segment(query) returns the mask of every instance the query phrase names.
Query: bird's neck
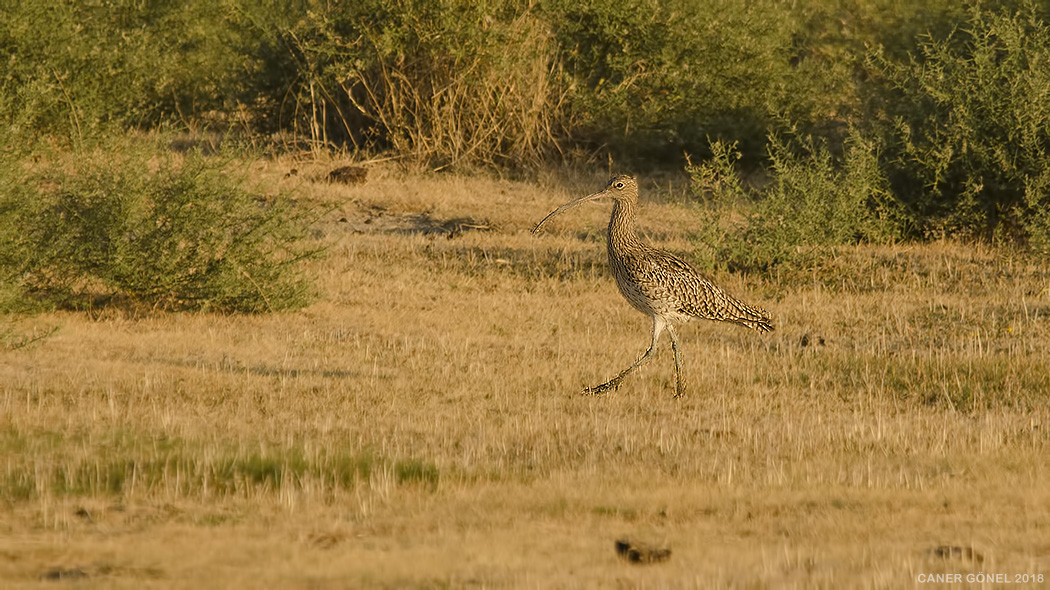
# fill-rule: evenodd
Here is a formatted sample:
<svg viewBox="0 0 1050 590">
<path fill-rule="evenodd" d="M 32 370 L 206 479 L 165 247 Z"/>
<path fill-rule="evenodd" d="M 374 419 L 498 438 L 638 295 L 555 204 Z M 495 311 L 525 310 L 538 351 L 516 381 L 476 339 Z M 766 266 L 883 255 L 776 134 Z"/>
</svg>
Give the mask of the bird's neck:
<svg viewBox="0 0 1050 590">
<path fill-rule="evenodd" d="M 634 203 L 627 201 L 614 201 L 613 209 L 608 228 L 607 243 L 610 252 L 617 250 L 621 251 L 639 247 L 641 243 L 634 229 L 634 220 L 635 216 Z"/>
</svg>

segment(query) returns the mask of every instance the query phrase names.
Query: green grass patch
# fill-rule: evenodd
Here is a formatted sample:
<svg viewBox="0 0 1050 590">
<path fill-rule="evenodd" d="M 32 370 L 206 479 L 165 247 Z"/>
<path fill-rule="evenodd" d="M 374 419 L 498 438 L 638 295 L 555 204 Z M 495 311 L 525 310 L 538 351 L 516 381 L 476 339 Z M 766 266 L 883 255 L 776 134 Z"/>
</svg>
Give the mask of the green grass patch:
<svg viewBox="0 0 1050 590">
<path fill-rule="evenodd" d="M 440 472 L 435 463 L 416 458 L 387 458 L 367 449 L 306 451 L 300 446 L 265 446 L 250 450 L 243 447 L 219 450 L 197 442 L 163 439 L 159 445 L 127 432 L 115 433 L 104 440 L 69 439 L 61 434 L 37 431 L 27 434 L 8 428 L 2 433 L 3 453 L 9 457 L 5 471 L 0 474 L 0 498 L 13 502 L 29 500 L 43 496 L 78 497 L 98 497 L 162 493 L 188 497 L 249 496 L 302 490 L 308 487 L 327 495 L 369 485 L 371 476 L 382 471 L 391 473 L 397 486 L 421 486 L 432 491 L 438 484 Z"/>
<path fill-rule="evenodd" d="M 434 463 L 415 459 L 408 459 L 395 462 L 394 469 L 396 479 L 399 484 L 418 484 L 432 490 L 437 488 L 440 474 L 438 467 Z"/>
</svg>

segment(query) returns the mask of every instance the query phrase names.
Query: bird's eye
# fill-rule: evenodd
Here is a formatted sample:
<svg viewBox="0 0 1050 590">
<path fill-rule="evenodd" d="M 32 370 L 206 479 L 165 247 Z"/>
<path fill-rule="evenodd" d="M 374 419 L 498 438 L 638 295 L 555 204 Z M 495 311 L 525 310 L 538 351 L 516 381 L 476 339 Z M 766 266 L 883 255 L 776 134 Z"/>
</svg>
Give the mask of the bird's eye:
<svg viewBox="0 0 1050 590">
<path fill-rule="evenodd" d="M 624 184 L 623 182 L 617 182 L 615 185 L 615 187 L 619 189 L 623 189 L 625 185 Z"/>
</svg>

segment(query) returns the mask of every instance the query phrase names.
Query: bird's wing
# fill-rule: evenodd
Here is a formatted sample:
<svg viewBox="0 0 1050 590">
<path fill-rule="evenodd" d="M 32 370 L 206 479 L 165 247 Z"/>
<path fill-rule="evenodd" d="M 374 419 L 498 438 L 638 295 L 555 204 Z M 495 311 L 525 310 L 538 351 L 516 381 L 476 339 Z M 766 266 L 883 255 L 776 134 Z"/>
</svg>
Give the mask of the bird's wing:
<svg viewBox="0 0 1050 590">
<path fill-rule="evenodd" d="M 667 252 L 651 249 L 644 258 L 645 262 L 640 269 L 638 283 L 651 301 L 661 301 L 670 307 L 669 311 L 681 313 L 704 319 L 732 322 L 761 331 L 771 331 L 773 326 L 768 312 L 741 302 L 718 286 L 707 276 L 697 271 L 685 261 Z"/>
</svg>

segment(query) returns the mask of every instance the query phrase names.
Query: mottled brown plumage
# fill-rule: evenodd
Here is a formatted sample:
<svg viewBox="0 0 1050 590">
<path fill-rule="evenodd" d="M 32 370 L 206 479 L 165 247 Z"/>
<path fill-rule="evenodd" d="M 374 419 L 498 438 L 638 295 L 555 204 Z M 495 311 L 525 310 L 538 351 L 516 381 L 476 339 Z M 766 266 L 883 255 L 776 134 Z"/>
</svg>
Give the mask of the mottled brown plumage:
<svg viewBox="0 0 1050 590">
<path fill-rule="evenodd" d="M 660 335 L 666 330 L 671 340 L 676 369 L 676 398 L 685 392 L 677 334 L 673 325 L 696 318 L 734 323 L 763 332 L 772 331 L 774 328 L 768 312 L 737 300 L 681 259 L 667 252 L 653 248 L 640 240 L 633 227 L 638 196 L 637 184 L 632 176 L 618 175 L 611 179 L 604 190 L 571 201 L 553 211 L 532 230 L 535 234 L 544 223 L 559 213 L 586 202 L 609 198 L 614 202 L 607 235 L 607 245 L 610 266 L 620 292 L 634 308 L 650 316 L 653 322 L 651 345 L 644 355 L 614 378 L 600 385 L 586 389 L 584 393 L 601 394 L 618 387 L 626 376 L 651 358 Z"/>
</svg>

